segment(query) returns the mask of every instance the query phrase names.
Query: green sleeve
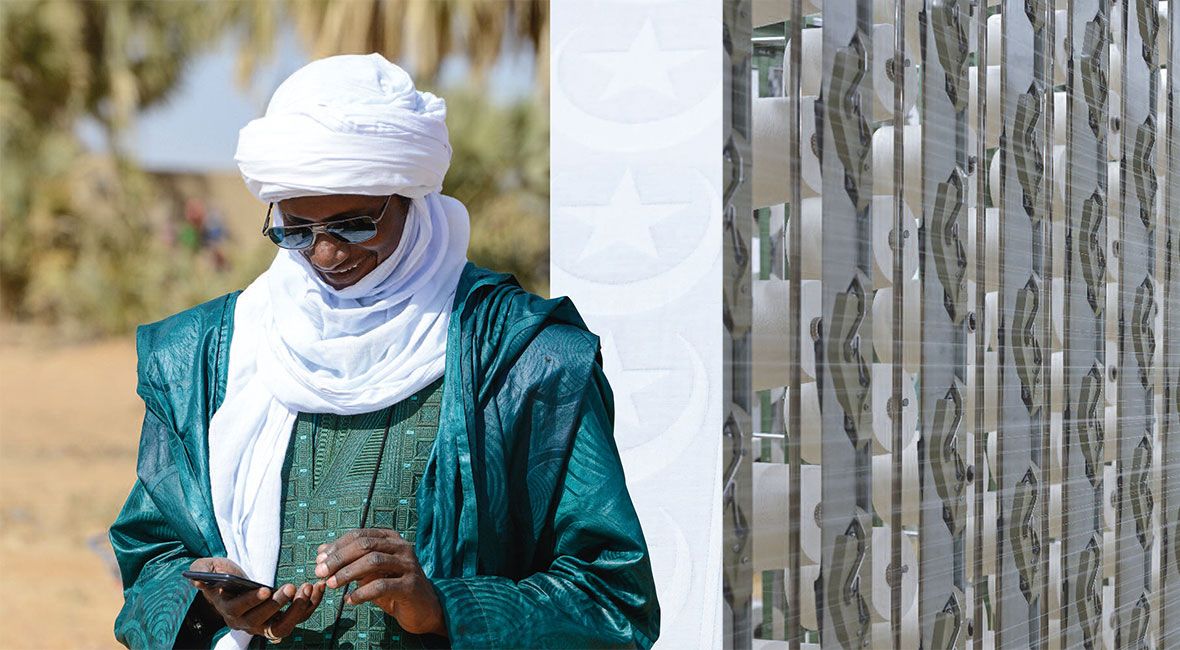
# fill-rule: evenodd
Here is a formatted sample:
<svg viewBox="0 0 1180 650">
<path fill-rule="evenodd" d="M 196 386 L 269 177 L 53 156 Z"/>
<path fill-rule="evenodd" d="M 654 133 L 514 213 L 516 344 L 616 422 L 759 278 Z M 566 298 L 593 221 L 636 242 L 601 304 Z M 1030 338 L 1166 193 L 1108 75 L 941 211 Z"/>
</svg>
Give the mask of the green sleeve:
<svg viewBox="0 0 1180 650">
<path fill-rule="evenodd" d="M 433 582 L 445 615 L 450 641 L 455 648 L 649 648 L 658 636 L 659 611 L 647 548 L 626 484 L 613 433 L 609 387 L 596 363 L 581 401 L 578 425 L 552 520 L 554 547 L 548 569 L 518 581 L 496 575 L 438 579 Z"/>
<path fill-rule="evenodd" d="M 138 479 L 123 508 L 110 530 L 110 540 L 119 565 L 124 588 L 125 602 L 116 619 L 114 632 L 117 640 L 129 648 L 172 648 L 179 643 L 190 647 L 194 641 L 207 647 L 203 639 L 193 638 L 193 630 L 183 625 L 198 592 L 181 574 L 197 558 L 185 546 L 151 496 L 143 480 Z M 148 428 L 165 426 L 149 410 L 144 421 L 144 436 L 150 438 Z M 210 638 L 215 629 L 207 629 L 206 633 Z"/>
</svg>

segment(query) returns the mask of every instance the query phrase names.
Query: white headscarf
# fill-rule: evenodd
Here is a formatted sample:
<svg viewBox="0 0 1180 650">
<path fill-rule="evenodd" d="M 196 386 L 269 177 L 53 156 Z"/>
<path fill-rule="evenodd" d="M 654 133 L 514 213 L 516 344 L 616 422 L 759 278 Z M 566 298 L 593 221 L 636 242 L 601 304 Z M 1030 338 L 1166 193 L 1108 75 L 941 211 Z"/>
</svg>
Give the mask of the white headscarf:
<svg viewBox="0 0 1180 650">
<path fill-rule="evenodd" d="M 429 92 L 417 92 L 407 72 L 375 53 L 367 55 L 341 55 L 314 61 L 292 74 L 274 93 L 264 117 L 251 122 L 241 130 L 235 158 L 250 190 L 264 202 L 309 195 L 346 194 L 386 195 L 396 193 L 415 199 L 440 190 L 451 156 L 444 101 Z"/>
<path fill-rule="evenodd" d="M 462 203 L 438 193 L 450 159 L 443 99 L 416 91 L 407 73 L 377 54 L 329 57 L 309 64 L 288 78 L 275 93 L 265 115 L 241 130 L 236 158 L 247 185 L 262 201 L 325 194 L 401 195 L 413 198 L 401 239 L 394 253 L 354 285 L 337 290 L 324 283 L 300 252 L 280 250 L 271 266 L 239 296 L 236 307 L 225 400 L 211 419 L 209 436 L 211 492 L 215 514 L 227 555 L 254 580 L 269 583 L 274 579 L 279 545 L 283 465 L 295 419 L 299 412 L 357 414 L 382 409 L 405 399 L 443 375 L 449 313 L 469 242 L 469 217 Z M 218 649 L 247 647 L 251 636 L 235 631 L 218 642 Z"/>
</svg>

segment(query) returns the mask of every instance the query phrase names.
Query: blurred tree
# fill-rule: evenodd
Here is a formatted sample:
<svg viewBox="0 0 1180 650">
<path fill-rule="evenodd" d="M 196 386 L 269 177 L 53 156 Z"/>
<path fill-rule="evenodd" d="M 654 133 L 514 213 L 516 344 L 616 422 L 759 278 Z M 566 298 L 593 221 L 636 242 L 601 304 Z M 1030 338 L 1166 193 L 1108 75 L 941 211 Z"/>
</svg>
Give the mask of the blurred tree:
<svg viewBox="0 0 1180 650">
<path fill-rule="evenodd" d="M 240 71 L 244 79 L 250 75 L 261 58 L 269 55 L 282 19 L 290 18 L 313 58 L 341 54 L 379 52 L 403 65 L 423 86 L 433 83 L 444 59 L 449 55 L 459 55 L 470 63 L 473 81 L 482 82 L 488 69 L 510 45 L 531 50 L 536 59 L 536 83 L 539 98 L 547 97 L 548 83 L 548 0 L 338 0 L 287 0 L 282 4 L 264 0 L 242 0 L 238 12 L 246 33 L 240 58 Z"/>
<path fill-rule="evenodd" d="M 548 294 L 549 232 L 549 136 L 547 108 L 535 102 L 524 102 L 511 106 L 489 106 L 485 97 L 473 90 L 446 92 L 448 107 L 448 124 L 453 150 L 452 163 L 444 182 L 444 192 L 461 200 L 471 212 L 472 235 L 469 257 L 478 264 L 515 274 L 524 287 L 542 294 Z"/>
<path fill-rule="evenodd" d="M 0 310 L 7 316 L 75 326 L 80 333 L 115 333 L 237 286 L 262 269 L 265 259 L 237 259 L 236 273 L 220 274 L 175 254 L 163 244 L 147 214 L 164 199 L 162 192 L 122 149 L 120 135 L 131 124 L 136 113 L 168 97 L 192 56 L 220 41 L 227 29 L 242 29 L 241 69 L 247 74 L 269 55 L 283 22 L 289 18 L 314 55 L 380 50 L 392 59 L 407 61 L 425 87 L 431 86 L 443 57 L 453 54 L 469 58 L 477 81 L 510 40 L 543 50 L 537 61 L 546 62 L 547 3 L 533 0 L 351 0 L 332 2 L 313 0 L 0 0 Z M 477 84 L 475 89 L 448 93 L 455 155 L 446 190 L 468 203 L 473 223 L 472 259 L 516 274 L 529 289 L 547 291 L 548 112 L 536 102 L 490 109 Z M 104 130 L 110 157 L 89 156 L 74 131 L 81 118 L 91 118 Z"/>
<path fill-rule="evenodd" d="M 124 265 L 142 263 L 150 245 L 142 220 L 144 190 L 137 167 L 122 154 L 118 135 L 136 112 L 161 100 L 176 85 L 187 59 L 213 41 L 231 17 L 230 7 L 218 2 L 130 0 L 3 0 L 0 4 L 0 158 L 4 168 L 0 180 L 0 292 L 6 314 L 57 320 L 78 309 L 76 287 L 100 284 L 105 301 L 134 308 L 141 290 L 127 286 Z M 113 158 L 105 167 L 112 173 L 95 173 L 74 131 L 79 118 L 90 117 L 104 128 Z"/>
</svg>

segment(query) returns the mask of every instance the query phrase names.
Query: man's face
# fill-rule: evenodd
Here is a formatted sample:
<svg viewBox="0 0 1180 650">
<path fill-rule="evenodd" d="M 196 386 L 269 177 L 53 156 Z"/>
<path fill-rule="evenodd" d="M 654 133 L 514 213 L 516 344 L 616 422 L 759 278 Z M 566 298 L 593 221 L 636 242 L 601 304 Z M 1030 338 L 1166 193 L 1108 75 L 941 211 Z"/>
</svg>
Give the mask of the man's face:
<svg viewBox="0 0 1180 650">
<path fill-rule="evenodd" d="M 357 282 L 390 256 L 396 249 L 401 239 L 410 202 L 403 197 L 395 195 L 391 198 L 383 216 L 379 215 L 387 196 L 329 195 L 290 198 L 279 202 L 278 206 L 282 212 L 285 226 L 316 224 L 348 217 L 363 216 L 379 217 L 376 233 L 372 239 L 355 245 L 323 232 L 317 233 L 313 244 L 300 252 L 309 262 L 323 281 L 334 289 L 342 289 Z"/>
</svg>

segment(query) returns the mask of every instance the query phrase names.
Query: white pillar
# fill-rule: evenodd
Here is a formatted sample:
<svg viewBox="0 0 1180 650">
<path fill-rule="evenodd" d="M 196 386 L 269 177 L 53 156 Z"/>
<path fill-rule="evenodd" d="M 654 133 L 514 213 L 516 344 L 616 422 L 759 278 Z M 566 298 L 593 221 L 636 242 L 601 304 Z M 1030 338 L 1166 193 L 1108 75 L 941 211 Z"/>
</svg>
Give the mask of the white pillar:
<svg viewBox="0 0 1180 650">
<path fill-rule="evenodd" d="M 722 645 L 722 552 L 721 441 L 723 402 L 722 245 L 723 124 L 722 3 L 712 0 L 630 1 L 577 0 L 551 4 L 551 295 L 570 295 L 593 331 L 602 337 L 605 368 L 615 394 L 615 435 L 651 554 L 662 611 L 660 648 L 708 648 Z"/>
</svg>

